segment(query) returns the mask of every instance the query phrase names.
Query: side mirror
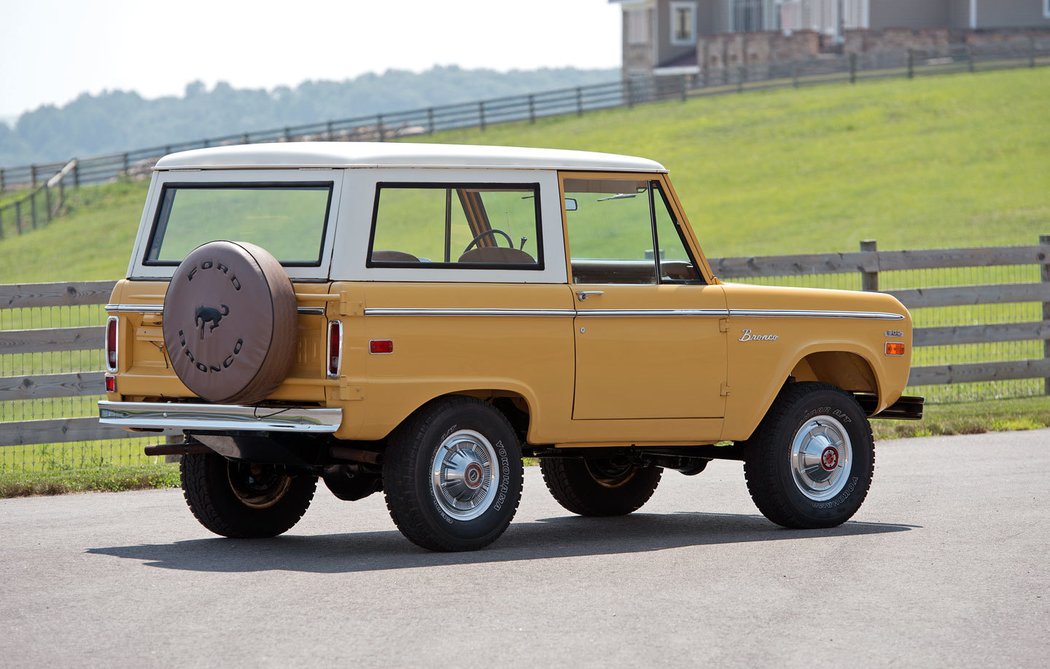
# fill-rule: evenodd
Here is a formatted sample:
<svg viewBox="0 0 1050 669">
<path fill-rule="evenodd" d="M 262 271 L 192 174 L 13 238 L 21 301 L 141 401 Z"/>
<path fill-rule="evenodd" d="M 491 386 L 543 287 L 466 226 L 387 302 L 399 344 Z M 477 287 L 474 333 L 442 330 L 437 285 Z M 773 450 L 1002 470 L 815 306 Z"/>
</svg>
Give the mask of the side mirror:
<svg viewBox="0 0 1050 669">
<path fill-rule="evenodd" d="M 578 208 L 577 204 L 577 200 L 573 198 L 565 198 L 565 211 L 576 211 Z"/>
</svg>

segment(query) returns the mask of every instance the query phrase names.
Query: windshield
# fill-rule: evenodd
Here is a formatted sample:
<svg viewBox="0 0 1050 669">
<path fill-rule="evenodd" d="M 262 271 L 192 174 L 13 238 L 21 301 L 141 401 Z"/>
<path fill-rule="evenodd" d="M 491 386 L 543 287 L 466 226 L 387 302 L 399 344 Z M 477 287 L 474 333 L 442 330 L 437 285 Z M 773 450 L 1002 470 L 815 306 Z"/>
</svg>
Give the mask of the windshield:
<svg viewBox="0 0 1050 669">
<path fill-rule="evenodd" d="M 332 188 L 332 183 L 298 183 L 292 184 L 178 184 L 165 186 L 161 196 L 161 202 L 145 260 L 146 265 L 175 265 L 197 246 L 213 240 L 245 241 L 263 247 L 285 266 L 319 266 Z"/>
</svg>

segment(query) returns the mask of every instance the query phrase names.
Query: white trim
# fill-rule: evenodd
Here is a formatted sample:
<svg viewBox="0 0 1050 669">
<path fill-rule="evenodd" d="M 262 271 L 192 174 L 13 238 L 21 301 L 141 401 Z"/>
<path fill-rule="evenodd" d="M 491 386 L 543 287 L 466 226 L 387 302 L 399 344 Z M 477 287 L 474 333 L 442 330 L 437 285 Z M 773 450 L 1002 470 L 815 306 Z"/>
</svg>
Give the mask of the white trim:
<svg viewBox="0 0 1050 669">
<path fill-rule="evenodd" d="M 536 148 L 376 142 L 294 142 L 214 147 L 170 154 L 159 160 L 154 170 L 278 169 L 373 168 L 377 167 L 408 168 L 510 169 L 610 170 L 617 171 L 666 172 L 665 168 L 657 162 L 644 158 L 597 152 Z"/>
<path fill-rule="evenodd" d="M 969 11 L 970 15 L 969 20 L 969 26 L 971 30 L 976 30 L 978 26 L 978 13 L 977 0 L 970 0 L 970 4 Z"/>
<path fill-rule="evenodd" d="M 696 65 L 694 66 L 684 66 L 657 68 L 652 71 L 653 76 L 672 76 L 693 75 L 700 74 L 700 67 Z"/>
<path fill-rule="evenodd" d="M 670 43 L 674 46 L 694 46 L 697 42 L 697 3 L 693 0 L 675 0 L 670 3 L 669 12 L 669 33 Z M 683 39 L 677 37 L 677 15 L 679 10 L 688 10 L 689 14 L 689 36 Z"/>
</svg>

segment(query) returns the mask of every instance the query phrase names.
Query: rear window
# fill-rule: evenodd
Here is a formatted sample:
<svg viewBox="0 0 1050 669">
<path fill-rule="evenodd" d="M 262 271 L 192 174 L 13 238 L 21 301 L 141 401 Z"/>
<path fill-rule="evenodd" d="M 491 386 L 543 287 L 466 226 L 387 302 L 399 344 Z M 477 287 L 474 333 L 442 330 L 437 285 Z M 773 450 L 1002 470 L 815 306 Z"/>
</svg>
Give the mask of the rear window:
<svg viewBox="0 0 1050 669">
<path fill-rule="evenodd" d="M 292 184 L 169 184 L 164 187 L 145 260 L 145 265 L 177 265 L 193 248 L 213 240 L 245 241 L 263 247 L 285 266 L 320 266 L 332 189 L 332 182 L 316 183 L 297 182 Z"/>
</svg>

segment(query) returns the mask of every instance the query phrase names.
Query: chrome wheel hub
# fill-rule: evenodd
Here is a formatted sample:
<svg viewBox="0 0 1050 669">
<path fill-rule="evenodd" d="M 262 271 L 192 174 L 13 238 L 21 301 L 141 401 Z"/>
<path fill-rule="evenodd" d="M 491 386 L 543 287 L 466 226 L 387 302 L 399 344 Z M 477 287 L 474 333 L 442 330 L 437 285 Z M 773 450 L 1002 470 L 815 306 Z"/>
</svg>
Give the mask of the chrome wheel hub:
<svg viewBox="0 0 1050 669">
<path fill-rule="evenodd" d="M 432 488 L 436 502 L 443 512 L 456 520 L 467 521 L 478 517 L 488 510 L 498 491 L 498 466 L 495 450 L 484 436 L 472 430 L 458 430 L 444 439 L 436 451 L 431 466 L 431 476 Z"/>
<path fill-rule="evenodd" d="M 833 498 L 841 492 L 847 484 L 851 467 L 852 449 L 847 431 L 839 421 L 829 416 L 818 416 L 803 424 L 793 438 L 791 449 L 791 471 L 793 479 L 800 492 L 812 501 L 825 501 Z"/>
</svg>

